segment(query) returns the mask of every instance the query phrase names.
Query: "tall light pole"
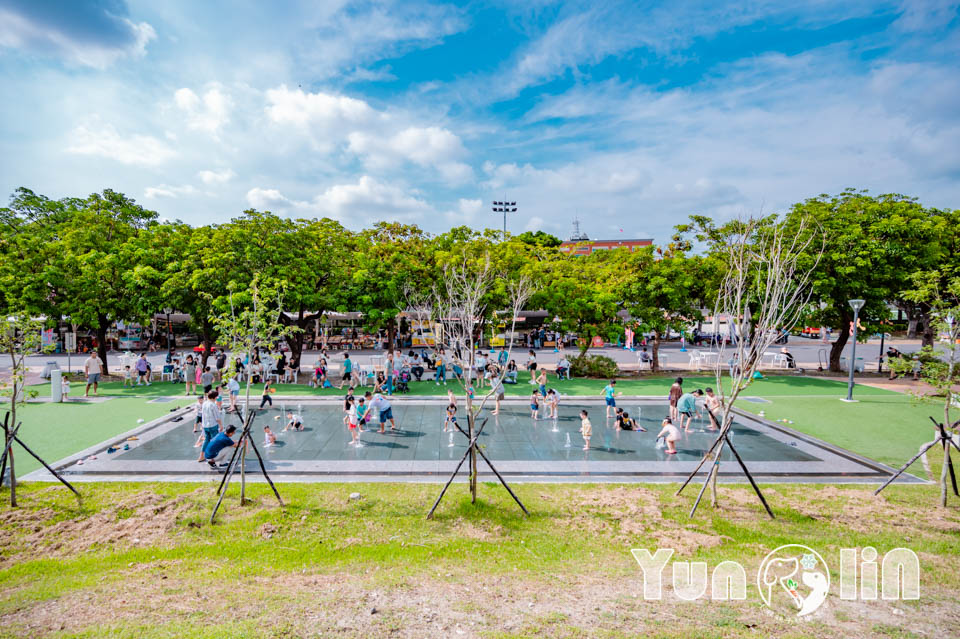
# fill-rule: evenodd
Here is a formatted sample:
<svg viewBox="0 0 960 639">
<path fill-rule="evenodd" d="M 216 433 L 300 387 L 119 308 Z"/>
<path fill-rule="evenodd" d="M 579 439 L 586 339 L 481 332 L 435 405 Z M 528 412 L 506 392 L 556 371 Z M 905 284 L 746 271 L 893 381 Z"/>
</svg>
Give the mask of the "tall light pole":
<svg viewBox="0 0 960 639">
<path fill-rule="evenodd" d="M 506 238 L 507 230 L 507 213 L 514 213 L 517 211 L 516 202 L 494 201 L 492 204 L 492 211 L 496 213 L 503 213 L 503 229 L 504 239 Z"/>
<path fill-rule="evenodd" d="M 852 342 L 851 355 L 849 364 L 848 391 L 847 397 L 845 401 L 849 402 L 853 401 L 854 374 L 856 363 L 856 350 L 857 332 L 858 316 L 859 310 L 865 305 L 865 300 L 861 299 L 848 300 L 854 314 L 852 326 Z"/>
</svg>

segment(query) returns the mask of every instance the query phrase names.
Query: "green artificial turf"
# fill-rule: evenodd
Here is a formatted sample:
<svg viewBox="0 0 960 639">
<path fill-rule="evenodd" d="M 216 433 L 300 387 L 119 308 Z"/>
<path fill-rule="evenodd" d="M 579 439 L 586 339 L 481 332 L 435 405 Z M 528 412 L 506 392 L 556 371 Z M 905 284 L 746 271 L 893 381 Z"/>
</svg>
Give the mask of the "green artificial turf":
<svg viewBox="0 0 960 639">
<path fill-rule="evenodd" d="M 744 394 L 761 396 L 776 395 L 832 395 L 846 397 L 846 383 L 815 377 L 775 376 L 755 381 Z M 183 394 L 184 385 L 167 382 L 155 382 L 150 386 L 124 387 L 122 382 L 103 382 L 99 389 L 101 395 L 128 397 L 153 397 Z M 618 391 L 628 395 L 666 396 L 675 376 L 665 376 L 619 379 L 616 385 Z M 608 380 L 577 378 L 569 380 L 558 380 L 554 374 L 548 377 L 548 386 L 570 395 L 600 397 Z M 342 396 L 346 390 L 312 388 L 305 384 L 273 384 L 277 395 Z M 410 396 L 446 395 L 446 389 L 452 389 L 455 393 L 462 394 L 462 386 L 457 382 L 449 380 L 446 386 L 429 381 L 410 383 Z M 529 382 L 529 375 L 521 373 L 518 385 L 505 384 L 505 393 L 509 396 L 528 396 L 533 387 Z M 699 374 L 683 376 L 685 389 L 704 388 L 715 385 L 715 377 Z M 889 391 L 858 385 L 857 394 L 879 395 L 896 394 Z M 42 384 L 31 387 L 43 396 L 49 396 L 50 384 Z M 259 397 L 263 384 L 251 386 L 251 397 Z M 82 385 L 75 382 L 73 395 L 77 395 L 82 389 Z M 245 386 L 241 386 L 241 397 L 245 392 Z M 371 385 L 360 389 L 372 390 Z"/>
<path fill-rule="evenodd" d="M 160 417 L 176 407 L 191 404 L 189 398 L 170 403 L 150 404 L 143 398 L 116 398 L 97 404 L 77 403 L 29 403 L 17 407 L 17 420 L 23 423 L 18 435 L 32 450 L 51 463 L 137 427 L 137 420 L 150 421 Z M 14 448 L 17 475 L 23 475 L 41 467 L 37 461 L 18 446 Z"/>
</svg>

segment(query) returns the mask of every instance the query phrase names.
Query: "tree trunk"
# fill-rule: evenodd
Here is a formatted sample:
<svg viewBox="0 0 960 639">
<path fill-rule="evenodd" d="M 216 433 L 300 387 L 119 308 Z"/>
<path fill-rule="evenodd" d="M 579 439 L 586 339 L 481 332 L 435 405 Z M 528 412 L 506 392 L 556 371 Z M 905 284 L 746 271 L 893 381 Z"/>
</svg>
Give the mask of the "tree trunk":
<svg viewBox="0 0 960 639">
<path fill-rule="evenodd" d="M 394 353 L 397 324 L 395 318 L 391 317 L 387 322 L 387 331 L 388 351 L 391 355 Z"/>
<path fill-rule="evenodd" d="M 98 325 L 96 332 L 98 343 L 97 351 L 102 363 L 104 376 L 109 375 L 109 370 L 107 362 L 107 352 L 108 352 L 106 339 L 108 318 L 102 315 L 98 317 Z"/>
<path fill-rule="evenodd" d="M 4 441 L 6 446 L 10 477 L 10 507 L 17 507 L 16 490 L 16 477 L 14 465 L 14 456 L 12 448 L 13 443 L 10 439 L 10 435 L 15 428 L 16 424 L 16 416 L 17 386 L 18 385 L 14 384 L 12 401 L 10 415 L 11 413 L 12 422 L 8 424 L 4 423 Z"/>
<path fill-rule="evenodd" d="M 201 369 L 205 369 L 207 365 L 207 361 L 210 355 L 214 343 L 211 326 L 208 318 L 201 319 L 201 325 L 202 339 L 204 348 L 201 357 Z"/>
<path fill-rule="evenodd" d="M 923 329 L 921 337 L 922 342 L 921 347 L 933 347 L 935 338 L 935 327 L 929 312 L 922 312 L 920 315 L 923 326 Z"/>
<path fill-rule="evenodd" d="M 652 348 L 652 354 L 651 371 L 655 373 L 660 371 L 659 358 L 659 351 L 661 340 L 661 336 L 659 330 L 654 330 L 654 338 Z"/>
<path fill-rule="evenodd" d="M 840 358 L 844 348 L 850 337 L 849 330 L 849 325 L 852 320 L 852 316 L 844 313 L 841 313 L 841 325 L 838 331 L 837 340 L 832 344 L 830 354 L 830 361 L 829 370 L 835 372 L 841 372 L 840 365 Z"/>
<path fill-rule="evenodd" d="M 945 441 L 943 445 L 944 451 L 943 465 L 942 466 L 940 480 L 940 495 L 941 507 L 947 507 L 948 489 L 948 476 L 950 461 L 950 443 Z"/>
</svg>

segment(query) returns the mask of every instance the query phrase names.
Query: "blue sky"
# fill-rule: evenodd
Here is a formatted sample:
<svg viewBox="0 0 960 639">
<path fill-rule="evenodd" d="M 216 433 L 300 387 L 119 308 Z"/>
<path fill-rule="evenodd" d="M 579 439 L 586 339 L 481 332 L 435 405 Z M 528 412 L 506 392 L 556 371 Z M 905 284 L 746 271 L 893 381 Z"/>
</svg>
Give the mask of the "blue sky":
<svg viewBox="0 0 960 639">
<path fill-rule="evenodd" d="M 668 236 L 672 227 L 693 213 L 724 217 L 781 210 L 796 201 L 849 187 L 914 195 L 930 206 L 960 207 L 960 21 L 957 1 L 864 2 L 549 2 L 312 2 L 81 0 L 0 0 L 0 197 L 23 185 L 52 197 L 80 196 L 109 187 L 123 191 L 164 217 L 197 224 L 226 221 L 249 206 L 291 216 L 330 216 L 355 229 L 382 219 L 412 222 L 436 232 L 460 224 L 500 227 L 490 200 L 517 200 L 519 213 L 508 221 L 512 232 L 538 228 L 566 237 L 576 215 L 591 237 Z"/>
</svg>

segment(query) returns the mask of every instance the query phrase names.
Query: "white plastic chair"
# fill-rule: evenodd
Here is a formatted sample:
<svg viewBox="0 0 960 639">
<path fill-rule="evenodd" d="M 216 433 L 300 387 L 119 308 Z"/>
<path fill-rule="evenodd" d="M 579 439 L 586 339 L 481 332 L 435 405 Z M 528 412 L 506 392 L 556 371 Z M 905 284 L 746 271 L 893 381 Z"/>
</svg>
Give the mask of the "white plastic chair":
<svg viewBox="0 0 960 639">
<path fill-rule="evenodd" d="M 694 350 L 689 352 L 689 363 L 691 366 L 695 366 L 696 370 L 699 371 L 701 362 L 701 355 L 699 350 Z"/>
</svg>

